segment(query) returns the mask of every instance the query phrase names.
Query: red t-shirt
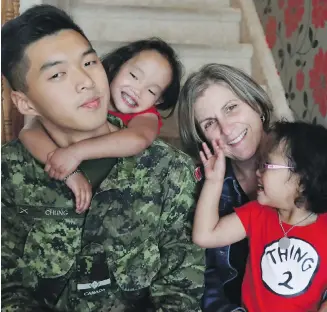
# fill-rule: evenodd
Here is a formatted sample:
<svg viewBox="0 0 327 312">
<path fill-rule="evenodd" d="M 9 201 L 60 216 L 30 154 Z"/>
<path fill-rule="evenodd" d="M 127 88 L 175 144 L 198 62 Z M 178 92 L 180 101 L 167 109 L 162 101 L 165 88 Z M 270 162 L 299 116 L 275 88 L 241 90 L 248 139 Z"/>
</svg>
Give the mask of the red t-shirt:
<svg viewBox="0 0 327 312">
<path fill-rule="evenodd" d="M 267 206 L 262 206 L 255 200 L 235 210 L 243 225 L 249 238 L 250 252 L 242 287 L 242 300 L 246 309 L 251 312 L 303 312 L 316 311 L 324 293 L 327 289 L 327 214 L 318 215 L 316 222 L 306 226 L 296 226 L 287 235 L 291 240 L 291 245 L 287 250 L 279 249 L 278 242 L 284 235 L 279 223 L 277 211 Z M 290 225 L 283 223 L 284 231 L 291 229 Z"/>
<path fill-rule="evenodd" d="M 109 110 L 108 113 L 121 119 L 124 125 L 127 126 L 130 121 L 135 117 L 139 115 L 148 114 L 146 113 L 151 113 L 155 114 L 158 118 L 158 133 L 160 133 L 160 130 L 163 124 L 162 122 L 162 118 L 160 114 L 157 109 L 153 106 L 148 109 L 144 111 L 136 113 L 127 114 L 115 111 L 113 111 Z"/>
</svg>

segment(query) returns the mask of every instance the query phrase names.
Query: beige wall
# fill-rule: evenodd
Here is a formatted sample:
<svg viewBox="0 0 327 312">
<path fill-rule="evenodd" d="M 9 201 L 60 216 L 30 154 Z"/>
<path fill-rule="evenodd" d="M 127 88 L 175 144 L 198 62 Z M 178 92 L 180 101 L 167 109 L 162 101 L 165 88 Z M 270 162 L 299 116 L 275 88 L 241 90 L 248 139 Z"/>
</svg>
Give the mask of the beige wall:
<svg viewBox="0 0 327 312">
<path fill-rule="evenodd" d="M 327 1 L 311 0 L 254 0 L 255 5 L 262 24 L 265 31 L 268 44 L 272 51 L 278 71 L 282 81 L 286 94 L 288 100 L 296 118 L 320 124 L 327 126 Z"/>
<path fill-rule="evenodd" d="M 22 115 L 18 112 L 15 106 L 12 102 L 10 96 L 11 90 L 7 81 L 1 76 L 1 144 L 8 142 L 17 137 L 19 132 L 23 125 L 24 119 Z M 1 0 L 1 25 L 19 15 L 20 0 Z"/>
</svg>

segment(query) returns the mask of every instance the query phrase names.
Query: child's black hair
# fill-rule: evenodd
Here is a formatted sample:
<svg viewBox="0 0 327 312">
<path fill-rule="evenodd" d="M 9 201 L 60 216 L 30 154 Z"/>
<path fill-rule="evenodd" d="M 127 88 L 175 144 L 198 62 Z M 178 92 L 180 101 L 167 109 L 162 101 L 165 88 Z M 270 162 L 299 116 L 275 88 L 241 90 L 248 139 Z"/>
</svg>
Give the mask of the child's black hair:
<svg viewBox="0 0 327 312">
<path fill-rule="evenodd" d="M 126 45 L 122 46 L 102 57 L 102 63 L 105 69 L 110 84 L 119 71 L 122 65 L 138 54 L 143 51 L 153 50 L 159 53 L 168 60 L 172 70 L 172 79 L 170 84 L 163 93 L 162 96 L 163 102 L 156 107 L 161 110 L 166 110 L 171 109 L 169 116 L 173 113 L 177 103 L 180 91 L 180 86 L 182 74 L 182 65 L 174 49 L 166 42 L 158 38 L 152 38 L 148 39 L 142 40 L 132 42 Z"/>
<path fill-rule="evenodd" d="M 311 124 L 299 121 L 295 122 L 289 122 L 281 121 L 274 124 L 269 132 L 273 137 L 273 143 L 270 147 L 273 149 L 280 145 L 281 141 L 285 143 L 284 151 L 288 161 L 288 165 L 295 168 L 290 170 L 299 176 L 300 180 L 300 188 L 302 191 L 302 195 L 306 201 L 308 210 L 318 214 L 327 212 L 327 129 L 320 125 Z"/>
</svg>

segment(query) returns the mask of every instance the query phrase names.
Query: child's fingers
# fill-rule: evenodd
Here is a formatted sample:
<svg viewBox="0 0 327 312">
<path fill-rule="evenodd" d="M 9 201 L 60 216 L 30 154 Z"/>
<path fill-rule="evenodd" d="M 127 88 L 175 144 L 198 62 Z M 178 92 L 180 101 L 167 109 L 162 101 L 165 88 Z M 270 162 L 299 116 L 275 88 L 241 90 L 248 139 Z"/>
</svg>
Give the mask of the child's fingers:
<svg viewBox="0 0 327 312">
<path fill-rule="evenodd" d="M 58 180 L 62 180 L 68 175 L 65 175 L 62 171 L 60 167 L 56 172 L 56 176 Z"/>
<path fill-rule="evenodd" d="M 89 188 L 86 193 L 85 208 L 85 210 L 89 208 L 90 206 L 92 196 L 92 192 Z"/>
<path fill-rule="evenodd" d="M 203 164 L 204 164 L 208 161 L 207 160 L 206 156 L 205 156 L 203 151 L 200 151 L 200 158 Z"/>
<path fill-rule="evenodd" d="M 213 141 L 212 144 L 214 151 L 215 155 L 219 158 L 221 157 L 225 157 L 225 155 L 223 149 L 223 145 L 219 143 L 221 142 L 219 141 L 215 140 L 217 141 Z"/>
<path fill-rule="evenodd" d="M 78 212 L 81 213 L 83 212 L 83 210 L 85 203 L 85 190 L 83 187 L 81 190 L 81 198 L 79 207 Z"/>
<path fill-rule="evenodd" d="M 71 173 L 73 170 L 69 171 L 66 164 L 64 164 L 60 166 L 60 170 L 63 174 L 67 175 Z"/>
<path fill-rule="evenodd" d="M 81 199 L 80 193 L 80 189 L 78 189 L 75 193 L 74 191 L 76 206 L 76 211 L 78 211 L 80 207 Z"/>
<path fill-rule="evenodd" d="M 58 179 L 59 180 L 63 180 L 67 175 L 68 177 L 68 175 L 64 169 L 63 171 L 61 167 L 60 169 Z"/>
<path fill-rule="evenodd" d="M 90 204 L 90 197 L 88 195 L 88 191 L 86 191 L 85 194 L 85 201 L 83 206 L 81 206 L 81 212 L 84 212 L 89 208 Z"/>
<path fill-rule="evenodd" d="M 44 167 L 45 172 L 49 172 L 50 171 L 52 166 L 51 165 L 51 157 L 53 156 L 54 152 L 54 151 L 50 153 L 47 155 L 47 160 L 45 164 L 45 169 Z"/>
<path fill-rule="evenodd" d="M 226 143 L 225 145 L 224 141 L 220 138 L 216 140 L 216 144 L 219 146 L 220 150 L 224 150 L 226 147 Z"/>
<path fill-rule="evenodd" d="M 89 208 L 91 200 L 92 194 L 92 193 L 89 187 L 87 186 L 84 191 L 85 191 L 85 197 L 84 204 L 82 208 L 82 212 L 84 212 Z"/>
<path fill-rule="evenodd" d="M 48 173 L 50 171 L 51 167 L 51 166 L 48 161 L 45 165 L 44 170 L 44 171 Z"/>
<path fill-rule="evenodd" d="M 76 211 L 79 215 L 81 212 L 81 208 L 83 199 L 82 199 L 83 197 L 82 190 L 83 189 L 79 188 L 79 196 L 78 205 L 77 202 L 77 197 L 76 200 Z"/>
<path fill-rule="evenodd" d="M 48 153 L 47 158 L 48 162 L 50 160 L 53 155 L 55 151 L 51 151 L 53 152 Z"/>
<path fill-rule="evenodd" d="M 54 178 L 56 171 L 51 167 L 49 171 L 48 170 L 48 175 L 52 178 Z"/>
<path fill-rule="evenodd" d="M 58 180 L 62 180 L 60 181 L 64 180 L 65 177 L 69 175 L 66 175 L 62 173 L 61 172 L 58 178 Z"/>
<path fill-rule="evenodd" d="M 212 142 L 212 146 L 214 151 L 217 156 L 220 154 L 221 150 L 221 149 L 218 144 L 217 141 L 213 140 Z"/>
<path fill-rule="evenodd" d="M 202 144 L 203 148 L 203 149 L 207 159 L 210 159 L 212 156 L 212 154 L 206 143 L 204 143 Z"/>
<path fill-rule="evenodd" d="M 81 191 L 83 195 L 82 194 L 82 199 L 80 207 L 80 213 L 82 213 L 86 210 L 85 205 L 86 207 L 86 191 L 84 187 L 82 190 L 83 191 Z"/>
<path fill-rule="evenodd" d="M 53 178 L 57 180 L 59 180 L 60 175 L 60 171 L 59 171 L 55 169 L 54 171 L 54 175 Z"/>
</svg>

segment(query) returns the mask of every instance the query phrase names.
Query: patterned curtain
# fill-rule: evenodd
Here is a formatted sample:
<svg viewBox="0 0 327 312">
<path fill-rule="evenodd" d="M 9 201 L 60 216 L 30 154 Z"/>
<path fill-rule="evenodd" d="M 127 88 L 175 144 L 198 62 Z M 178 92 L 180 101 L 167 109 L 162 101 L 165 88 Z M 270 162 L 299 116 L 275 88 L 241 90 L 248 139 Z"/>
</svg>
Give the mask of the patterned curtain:
<svg viewBox="0 0 327 312">
<path fill-rule="evenodd" d="M 24 122 L 24 117 L 17 110 L 15 106 L 12 102 L 10 96 L 10 88 L 6 80 L 1 76 L 1 144 L 5 143 L 17 137 L 20 130 L 23 126 Z M 19 15 L 20 0 L 1 0 L 1 26 L 7 21 Z"/>
</svg>

